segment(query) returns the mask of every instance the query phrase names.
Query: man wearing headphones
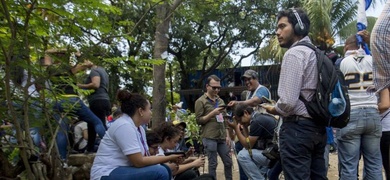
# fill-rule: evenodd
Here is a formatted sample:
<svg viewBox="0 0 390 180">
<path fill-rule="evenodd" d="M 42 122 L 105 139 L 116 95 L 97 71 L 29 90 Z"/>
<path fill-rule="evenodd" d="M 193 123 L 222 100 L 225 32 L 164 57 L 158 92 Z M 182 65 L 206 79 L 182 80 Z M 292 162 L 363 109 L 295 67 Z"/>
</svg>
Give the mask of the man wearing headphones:
<svg viewBox="0 0 390 180">
<path fill-rule="evenodd" d="M 327 179 L 326 174 L 324 155 L 324 151 L 327 139 L 325 127 L 318 125 L 313 121 L 304 104 L 299 98 L 301 96 L 310 102 L 316 90 L 318 75 L 316 53 L 308 47 L 304 46 L 294 46 L 299 42 L 306 42 L 311 43 L 308 34 L 310 26 L 310 22 L 307 14 L 301 8 L 279 11 L 277 18 L 278 21 L 276 33 L 280 46 L 284 48 L 289 48 L 283 57 L 278 88 L 278 94 L 280 98 L 274 106 L 268 105 L 261 105 L 270 113 L 280 115 L 283 119 L 283 123 L 280 130 L 280 153 L 284 175 L 286 179 L 293 180 L 303 180 L 314 179 L 318 180 Z"/>
</svg>

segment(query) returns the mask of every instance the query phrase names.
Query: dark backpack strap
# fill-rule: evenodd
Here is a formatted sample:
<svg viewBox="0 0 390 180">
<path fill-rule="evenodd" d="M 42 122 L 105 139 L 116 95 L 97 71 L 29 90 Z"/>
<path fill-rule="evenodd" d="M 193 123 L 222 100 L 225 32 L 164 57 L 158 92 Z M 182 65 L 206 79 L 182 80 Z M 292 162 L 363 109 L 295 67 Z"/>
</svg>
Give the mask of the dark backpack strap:
<svg viewBox="0 0 390 180">
<path fill-rule="evenodd" d="M 317 63 L 318 69 L 320 69 L 323 67 L 320 67 L 322 63 L 323 60 L 320 57 L 317 51 L 318 50 L 317 47 L 316 48 L 313 44 L 303 41 L 301 41 L 294 45 L 294 47 L 297 46 L 305 46 L 313 50 L 316 54 L 317 59 Z M 300 95 L 299 98 L 305 105 L 309 102 L 308 101 Z"/>
</svg>

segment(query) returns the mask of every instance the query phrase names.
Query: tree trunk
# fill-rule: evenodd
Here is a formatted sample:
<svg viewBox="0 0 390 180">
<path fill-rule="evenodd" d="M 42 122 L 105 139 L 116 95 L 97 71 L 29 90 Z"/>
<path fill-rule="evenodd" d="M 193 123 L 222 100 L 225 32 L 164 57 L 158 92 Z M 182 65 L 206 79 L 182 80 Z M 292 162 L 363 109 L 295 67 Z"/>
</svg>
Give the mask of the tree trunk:
<svg viewBox="0 0 390 180">
<path fill-rule="evenodd" d="M 158 127 L 160 123 L 165 121 L 166 111 L 166 90 L 165 77 L 166 65 L 165 63 L 161 65 L 153 65 L 153 91 L 152 95 L 153 95 L 152 99 L 153 103 L 152 128 Z M 178 7 L 182 0 L 176 0 L 170 7 L 167 1 L 157 6 L 156 12 L 157 18 L 159 22 L 157 25 L 155 35 L 155 44 L 154 51 L 153 55 L 154 59 L 166 59 L 160 55 L 164 54 L 162 53 L 167 54 L 168 44 L 168 35 L 169 25 L 171 17 L 171 13 Z"/>
</svg>

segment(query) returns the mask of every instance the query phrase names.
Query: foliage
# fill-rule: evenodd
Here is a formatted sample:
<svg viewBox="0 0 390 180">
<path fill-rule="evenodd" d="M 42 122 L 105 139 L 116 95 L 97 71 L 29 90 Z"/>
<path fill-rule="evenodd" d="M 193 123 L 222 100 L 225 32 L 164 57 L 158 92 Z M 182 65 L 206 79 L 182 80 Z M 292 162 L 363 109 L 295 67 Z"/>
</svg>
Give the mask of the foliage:
<svg viewBox="0 0 390 180">
<path fill-rule="evenodd" d="M 195 113 L 191 113 L 191 111 L 187 110 L 187 113 L 182 116 L 183 121 L 186 123 L 187 127 L 186 135 L 189 137 L 191 137 L 186 141 L 189 143 L 193 146 L 194 145 L 194 141 L 196 141 L 199 143 L 201 142 L 200 133 L 200 125 L 196 122 L 196 118 Z"/>
<path fill-rule="evenodd" d="M 180 73 L 181 89 L 189 89 L 189 83 L 188 76 L 198 70 L 202 70 L 202 75 L 199 80 L 200 83 L 216 68 L 222 68 L 233 67 L 239 65 L 241 59 L 255 53 L 264 40 L 273 30 L 274 22 L 268 19 L 273 19 L 276 12 L 277 1 L 197 1 L 199 3 L 194 3 L 190 1 L 184 2 L 175 13 L 170 34 L 170 45 L 168 51 L 175 56 L 174 60 L 177 62 L 176 71 Z M 245 55 L 240 52 L 242 47 L 253 48 L 255 49 Z M 238 63 L 232 64 L 232 55 L 237 55 L 239 58 Z M 201 85 L 199 82 L 197 88 Z"/>
</svg>

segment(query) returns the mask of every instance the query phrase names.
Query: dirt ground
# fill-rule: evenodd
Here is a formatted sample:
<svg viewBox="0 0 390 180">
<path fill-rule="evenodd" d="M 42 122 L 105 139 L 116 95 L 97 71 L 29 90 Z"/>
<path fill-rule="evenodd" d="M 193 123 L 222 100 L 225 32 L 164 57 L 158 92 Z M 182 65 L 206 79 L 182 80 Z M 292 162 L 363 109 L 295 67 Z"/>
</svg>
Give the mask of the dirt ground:
<svg viewBox="0 0 390 180">
<path fill-rule="evenodd" d="M 329 162 L 328 179 L 331 180 L 338 180 L 338 170 L 337 165 L 338 161 L 337 154 L 330 154 L 329 157 Z M 217 170 L 217 179 L 219 180 L 223 180 L 225 179 L 224 175 L 223 164 L 220 158 L 219 158 Z M 239 180 L 239 173 L 238 168 L 237 161 L 235 156 L 233 156 L 233 179 L 235 180 Z M 359 167 L 359 174 L 362 174 L 362 166 L 363 168 L 362 161 L 361 160 Z M 207 167 L 205 167 L 204 172 L 207 173 Z M 203 169 L 201 168 L 199 169 L 202 174 L 203 170 Z M 359 178 L 362 179 L 362 178 L 363 177 Z M 207 160 L 206 163 L 207 165 Z"/>
</svg>

